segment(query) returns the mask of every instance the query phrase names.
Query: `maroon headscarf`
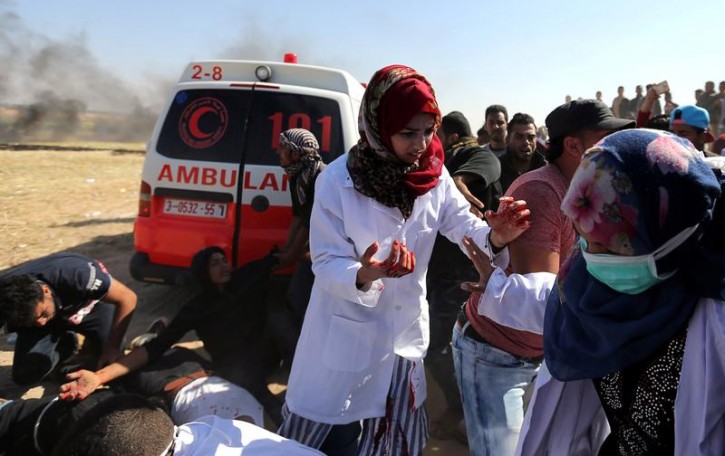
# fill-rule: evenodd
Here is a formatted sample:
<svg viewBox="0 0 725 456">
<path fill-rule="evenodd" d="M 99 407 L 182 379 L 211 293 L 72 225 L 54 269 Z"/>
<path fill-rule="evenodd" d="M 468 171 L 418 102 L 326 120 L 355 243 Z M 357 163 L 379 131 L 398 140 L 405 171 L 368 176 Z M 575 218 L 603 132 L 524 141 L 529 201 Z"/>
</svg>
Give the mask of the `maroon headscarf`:
<svg viewBox="0 0 725 456">
<path fill-rule="evenodd" d="M 359 122 L 361 139 L 350 152 L 347 166 L 354 183 L 356 190 L 389 207 L 398 207 L 406 219 L 410 216 L 415 198 L 429 191 L 437 185 L 444 161 L 444 151 L 439 139 L 435 135 L 419 160 L 411 165 L 398 159 L 393 150 L 391 136 L 404 128 L 417 113 L 429 113 L 434 115 L 436 127 L 440 125 L 441 115 L 433 89 L 426 78 L 408 66 L 391 65 L 376 72 L 368 85 L 362 101 Z"/>
</svg>

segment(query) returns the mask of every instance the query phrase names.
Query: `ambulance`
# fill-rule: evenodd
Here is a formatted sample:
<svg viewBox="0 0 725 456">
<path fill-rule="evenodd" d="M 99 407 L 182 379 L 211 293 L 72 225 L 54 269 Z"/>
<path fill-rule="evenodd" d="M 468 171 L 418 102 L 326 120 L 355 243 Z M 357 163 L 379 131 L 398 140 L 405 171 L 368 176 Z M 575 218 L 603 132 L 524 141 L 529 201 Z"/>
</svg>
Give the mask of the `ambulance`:
<svg viewBox="0 0 725 456">
<path fill-rule="evenodd" d="M 351 148 L 358 140 L 358 112 L 364 89 L 363 85 L 348 73 L 338 69 L 298 64 L 295 54 L 286 54 L 283 62 L 217 60 L 192 62 L 187 66 L 157 122 L 147 147 L 140 188 L 138 214 L 134 226 L 134 253 L 130 263 L 131 274 L 137 280 L 169 284 L 184 283 L 193 255 L 204 246 L 222 246 L 235 267 L 268 254 L 275 245 L 284 245 L 291 218 L 291 205 L 288 176 L 281 169 L 276 151 L 281 131 L 291 128 L 309 129 L 318 139 L 323 160 L 328 163 Z"/>
</svg>

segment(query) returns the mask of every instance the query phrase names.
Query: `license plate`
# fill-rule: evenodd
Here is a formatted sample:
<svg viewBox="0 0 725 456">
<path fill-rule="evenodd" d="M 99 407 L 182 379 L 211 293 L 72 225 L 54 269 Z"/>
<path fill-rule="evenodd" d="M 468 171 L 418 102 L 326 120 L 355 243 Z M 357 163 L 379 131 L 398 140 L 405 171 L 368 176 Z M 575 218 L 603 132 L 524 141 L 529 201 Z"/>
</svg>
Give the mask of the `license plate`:
<svg viewBox="0 0 725 456">
<path fill-rule="evenodd" d="M 227 207 L 225 203 L 218 203 L 198 201 L 173 199 L 166 199 L 164 202 L 163 213 L 168 214 L 199 217 L 222 218 L 226 217 L 226 211 Z"/>
</svg>

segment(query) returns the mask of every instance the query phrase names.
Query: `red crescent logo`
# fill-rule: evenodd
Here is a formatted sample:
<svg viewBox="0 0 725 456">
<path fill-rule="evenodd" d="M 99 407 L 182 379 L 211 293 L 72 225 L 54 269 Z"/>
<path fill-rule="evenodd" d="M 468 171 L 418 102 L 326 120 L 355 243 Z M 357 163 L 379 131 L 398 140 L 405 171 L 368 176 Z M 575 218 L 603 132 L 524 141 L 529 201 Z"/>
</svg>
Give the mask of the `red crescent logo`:
<svg viewBox="0 0 725 456">
<path fill-rule="evenodd" d="M 203 149 L 211 147 L 223 138 L 229 121 L 227 108 L 219 99 L 212 97 L 203 97 L 192 101 L 189 105 L 185 107 L 180 117 L 178 127 L 179 135 L 183 142 L 190 147 L 197 149 Z M 209 113 L 214 115 L 207 117 L 203 123 L 201 120 L 204 115 Z M 201 130 L 200 122 L 204 127 L 205 131 Z"/>
<path fill-rule="evenodd" d="M 189 118 L 188 124 L 188 128 L 190 132 L 195 138 L 200 139 L 205 139 L 211 136 L 215 132 L 206 133 L 202 132 L 199 128 L 199 120 L 203 114 L 210 112 L 216 112 L 212 107 L 207 106 L 205 107 L 201 107 L 192 112 Z"/>
</svg>

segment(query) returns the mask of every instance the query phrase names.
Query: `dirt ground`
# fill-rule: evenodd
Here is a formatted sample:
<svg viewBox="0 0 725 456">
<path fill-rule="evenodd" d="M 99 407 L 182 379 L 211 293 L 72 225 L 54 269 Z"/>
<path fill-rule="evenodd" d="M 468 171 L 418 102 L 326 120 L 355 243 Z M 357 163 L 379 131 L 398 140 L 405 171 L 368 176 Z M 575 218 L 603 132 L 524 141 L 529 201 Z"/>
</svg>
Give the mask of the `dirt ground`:
<svg viewBox="0 0 725 456">
<path fill-rule="evenodd" d="M 113 276 L 133 289 L 139 297 L 137 309 L 127 334 L 129 340 L 142 332 L 157 316 L 171 316 L 190 296 L 190 291 L 184 288 L 138 282 L 129 277 L 128 265 L 133 249 L 133 223 L 136 213 L 144 144 L 116 144 L 0 145 L 0 268 L 0 272 L 25 261 L 55 252 L 74 251 L 98 258 L 106 264 Z M 31 398 L 57 394 L 59 384 L 49 382 L 30 388 L 17 387 L 10 380 L 13 347 L 6 334 L 0 332 L 0 398 Z M 426 455 L 445 454 L 451 456 L 468 454 L 467 447 L 453 440 L 441 441 L 432 439 L 425 451 Z M 432 421 L 442 413 L 445 400 L 433 379 L 428 377 L 429 397 L 427 405 Z M 286 379 L 281 375 L 269 387 L 276 395 L 284 392 Z M 203 351 L 203 345 L 191 334 L 184 339 L 185 346 Z"/>
</svg>

